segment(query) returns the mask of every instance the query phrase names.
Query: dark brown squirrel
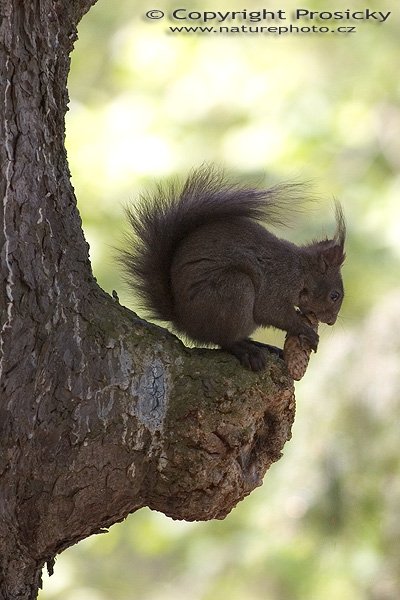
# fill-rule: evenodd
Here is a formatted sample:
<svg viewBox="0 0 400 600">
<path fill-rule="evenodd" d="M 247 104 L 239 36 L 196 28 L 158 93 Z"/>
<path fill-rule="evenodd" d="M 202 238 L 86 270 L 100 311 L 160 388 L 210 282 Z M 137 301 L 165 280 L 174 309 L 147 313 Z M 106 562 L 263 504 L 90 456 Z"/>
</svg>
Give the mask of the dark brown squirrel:
<svg viewBox="0 0 400 600">
<path fill-rule="evenodd" d="M 284 184 L 263 190 L 244 187 L 226 180 L 221 171 L 204 165 L 191 173 L 182 188 L 174 184 L 165 188 L 159 186 L 154 197 L 144 197 L 137 205 L 126 210 L 133 231 L 127 248 L 120 253 L 126 279 L 152 317 L 171 322 L 177 330 L 198 343 L 217 345 L 236 356 L 243 365 L 255 371 L 265 367 L 265 349 L 280 350 L 248 339 L 256 328 L 271 326 L 300 337 L 301 342 L 316 352 L 319 336 L 301 315 L 314 314 L 318 321 L 334 325 L 345 294 L 340 270 L 345 258 L 344 247 L 346 231 L 342 209 L 339 203 L 335 202 L 337 228 L 334 237 L 299 246 L 275 236 L 258 222 L 265 221 L 271 224 L 282 223 L 286 204 L 295 202 L 299 184 Z"/>
</svg>

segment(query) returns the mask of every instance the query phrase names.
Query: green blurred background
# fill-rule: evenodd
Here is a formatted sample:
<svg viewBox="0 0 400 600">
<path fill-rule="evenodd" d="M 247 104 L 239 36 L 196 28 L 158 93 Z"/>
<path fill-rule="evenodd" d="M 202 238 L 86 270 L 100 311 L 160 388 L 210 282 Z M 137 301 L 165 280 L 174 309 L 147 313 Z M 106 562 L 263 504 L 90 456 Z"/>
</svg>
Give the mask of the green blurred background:
<svg viewBox="0 0 400 600">
<path fill-rule="evenodd" d="M 124 286 L 113 259 L 113 247 L 120 245 L 124 228 L 122 206 L 162 178 L 183 174 L 204 161 L 215 161 L 239 177 L 267 184 L 295 178 L 313 181 L 315 192 L 321 199 L 293 229 L 281 233 L 296 242 L 333 231 L 332 195 L 341 199 L 348 222 L 347 259 L 344 270 L 347 294 L 340 321 L 334 328 L 322 327 L 320 348 L 303 381 L 297 384 L 297 418 L 283 457 L 268 473 L 263 486 L 238 506 L 223 522 L 182 524 L 143 509 L 103 535 L 91 537 L 59 556 L 52 578 L 45 577 L 41 600 L 218 600 L 223 597 L 238 600 L 395 600 L 400 599 L 400 268 L 400 144 L 399 11 L 394 2 L 373 3 L 376 9 L 393 11 L 388 22 L 337 22 L 333 25 L 357 25 L 354 34 L 306 34 L 279 36 L 262 34 L 200 35 L 167 34 L 167 21 L 148 21 L 142 17 L 148 9 L 183 7 L 168 1 L 153 5 L 143 1 L 119 0 L 118 4 L 100 0 L 81 22 L 70 78 L 70 111 L 67 116 L 67 144 L 72 175 L 96 277 L 107 291 L 117 290 L 122 302 L 135 309 L 135 302 Z M 232 0 L 219 2 L 217 6 L 191 1 L 190 10 L 258 10 L 264 6 Z M 316 10 L 366 9 L 366 2 L 338 0 L 324 8 L 310 0 L 306 7 Z M 268 10 L 304 8 L 291 0 L 284 0 Z M 259 338 L 281 343 L 283 335 L 260 332 Z"/>
</svg>

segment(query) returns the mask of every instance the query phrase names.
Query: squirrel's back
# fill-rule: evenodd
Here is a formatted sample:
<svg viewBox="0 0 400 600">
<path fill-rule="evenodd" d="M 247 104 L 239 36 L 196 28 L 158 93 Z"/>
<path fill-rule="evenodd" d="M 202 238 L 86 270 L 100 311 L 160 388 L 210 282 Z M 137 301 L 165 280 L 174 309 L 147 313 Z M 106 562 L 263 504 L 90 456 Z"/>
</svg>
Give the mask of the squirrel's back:
<svg viewBox="0 0 400 600">
<path fill-rule="evenodd" d="M 222 221 L 228 225 L 230 221 L 244 218 L 277 224 L 282 222 L 284 212 L 282 208 L 295 201 L 301 190 L 300 184 L 285 184 L 266 189 L 249 188 L 227 180 L 221 171 L 205 165 L 199 169 L 192 171 L 183 185 L 171 184 L 167 186 L 157 186 L 155 195 L 141 197 L 137 204 L 127 209 L 131 232 L 126 249 L 121 251 L 120 259 L 125 271 L 125 278 L 141 300 L 143 306 L 152 317 L 167 321 L 174 321 L 174 300 L 171 285 L 171 267 L 175 253 L 180 243 L 195 230 L 216 221 Z"/>
</svg>

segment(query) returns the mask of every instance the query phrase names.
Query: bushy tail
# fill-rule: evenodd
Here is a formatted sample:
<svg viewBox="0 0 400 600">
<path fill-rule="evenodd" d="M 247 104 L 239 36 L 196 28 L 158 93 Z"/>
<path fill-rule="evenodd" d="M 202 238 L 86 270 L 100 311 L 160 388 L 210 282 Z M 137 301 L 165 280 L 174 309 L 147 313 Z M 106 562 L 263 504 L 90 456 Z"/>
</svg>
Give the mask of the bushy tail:
<svg viewBox="0 0 400 600">
<path fill-rule="evenodd" d="M 123 266 L 126 280 L 142 301 L 142 305 L 151 316 L 163 320 L 170 321 L 174 319 L 173 299 L 170 281 L 170 270 L 175 250 L 181 241 L 196 228 L 216 220 L 225 220 L 235 217 L 245 217 L 257 220 L 265 220 L 272 224 L 284 224 L 284 208 L 294 204 L 301 191 L 302 184 L 285 184 L 262 190 L 245 187 L 227 180 L 222 172 L 210 166 L 204 166 L 191 172 L 183 186 L 172 184 L 165 186 L 159 185 L 154 196 L 142 196 L 136 205 L 128 208 L 126 212 L 131 226 L 127 248 L 120 252 L 120 261 Z"/>
</svg>

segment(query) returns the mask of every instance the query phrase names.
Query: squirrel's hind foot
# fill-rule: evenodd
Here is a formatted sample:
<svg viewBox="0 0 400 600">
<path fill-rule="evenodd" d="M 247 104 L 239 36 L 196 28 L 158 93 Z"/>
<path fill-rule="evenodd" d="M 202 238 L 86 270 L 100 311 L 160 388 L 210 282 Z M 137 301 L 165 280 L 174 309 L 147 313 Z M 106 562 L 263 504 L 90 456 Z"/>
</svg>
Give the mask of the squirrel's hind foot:
<svg viewBox="0 0 400 600">
<path fill-rule="evenodd" d="M 266 364 L 266 355 L 265 350 L 272 353 L 276 354 L 281 358 L 283 358 L 283 351 L 277 347 L 264 344 L 260 342 L 256 342 L 250 339 L 245 339 L 223 347 L 224 350 L 234 355 L 244 367 L 253 371 L 259 371 L 265 368 Z"/>
</svg>

